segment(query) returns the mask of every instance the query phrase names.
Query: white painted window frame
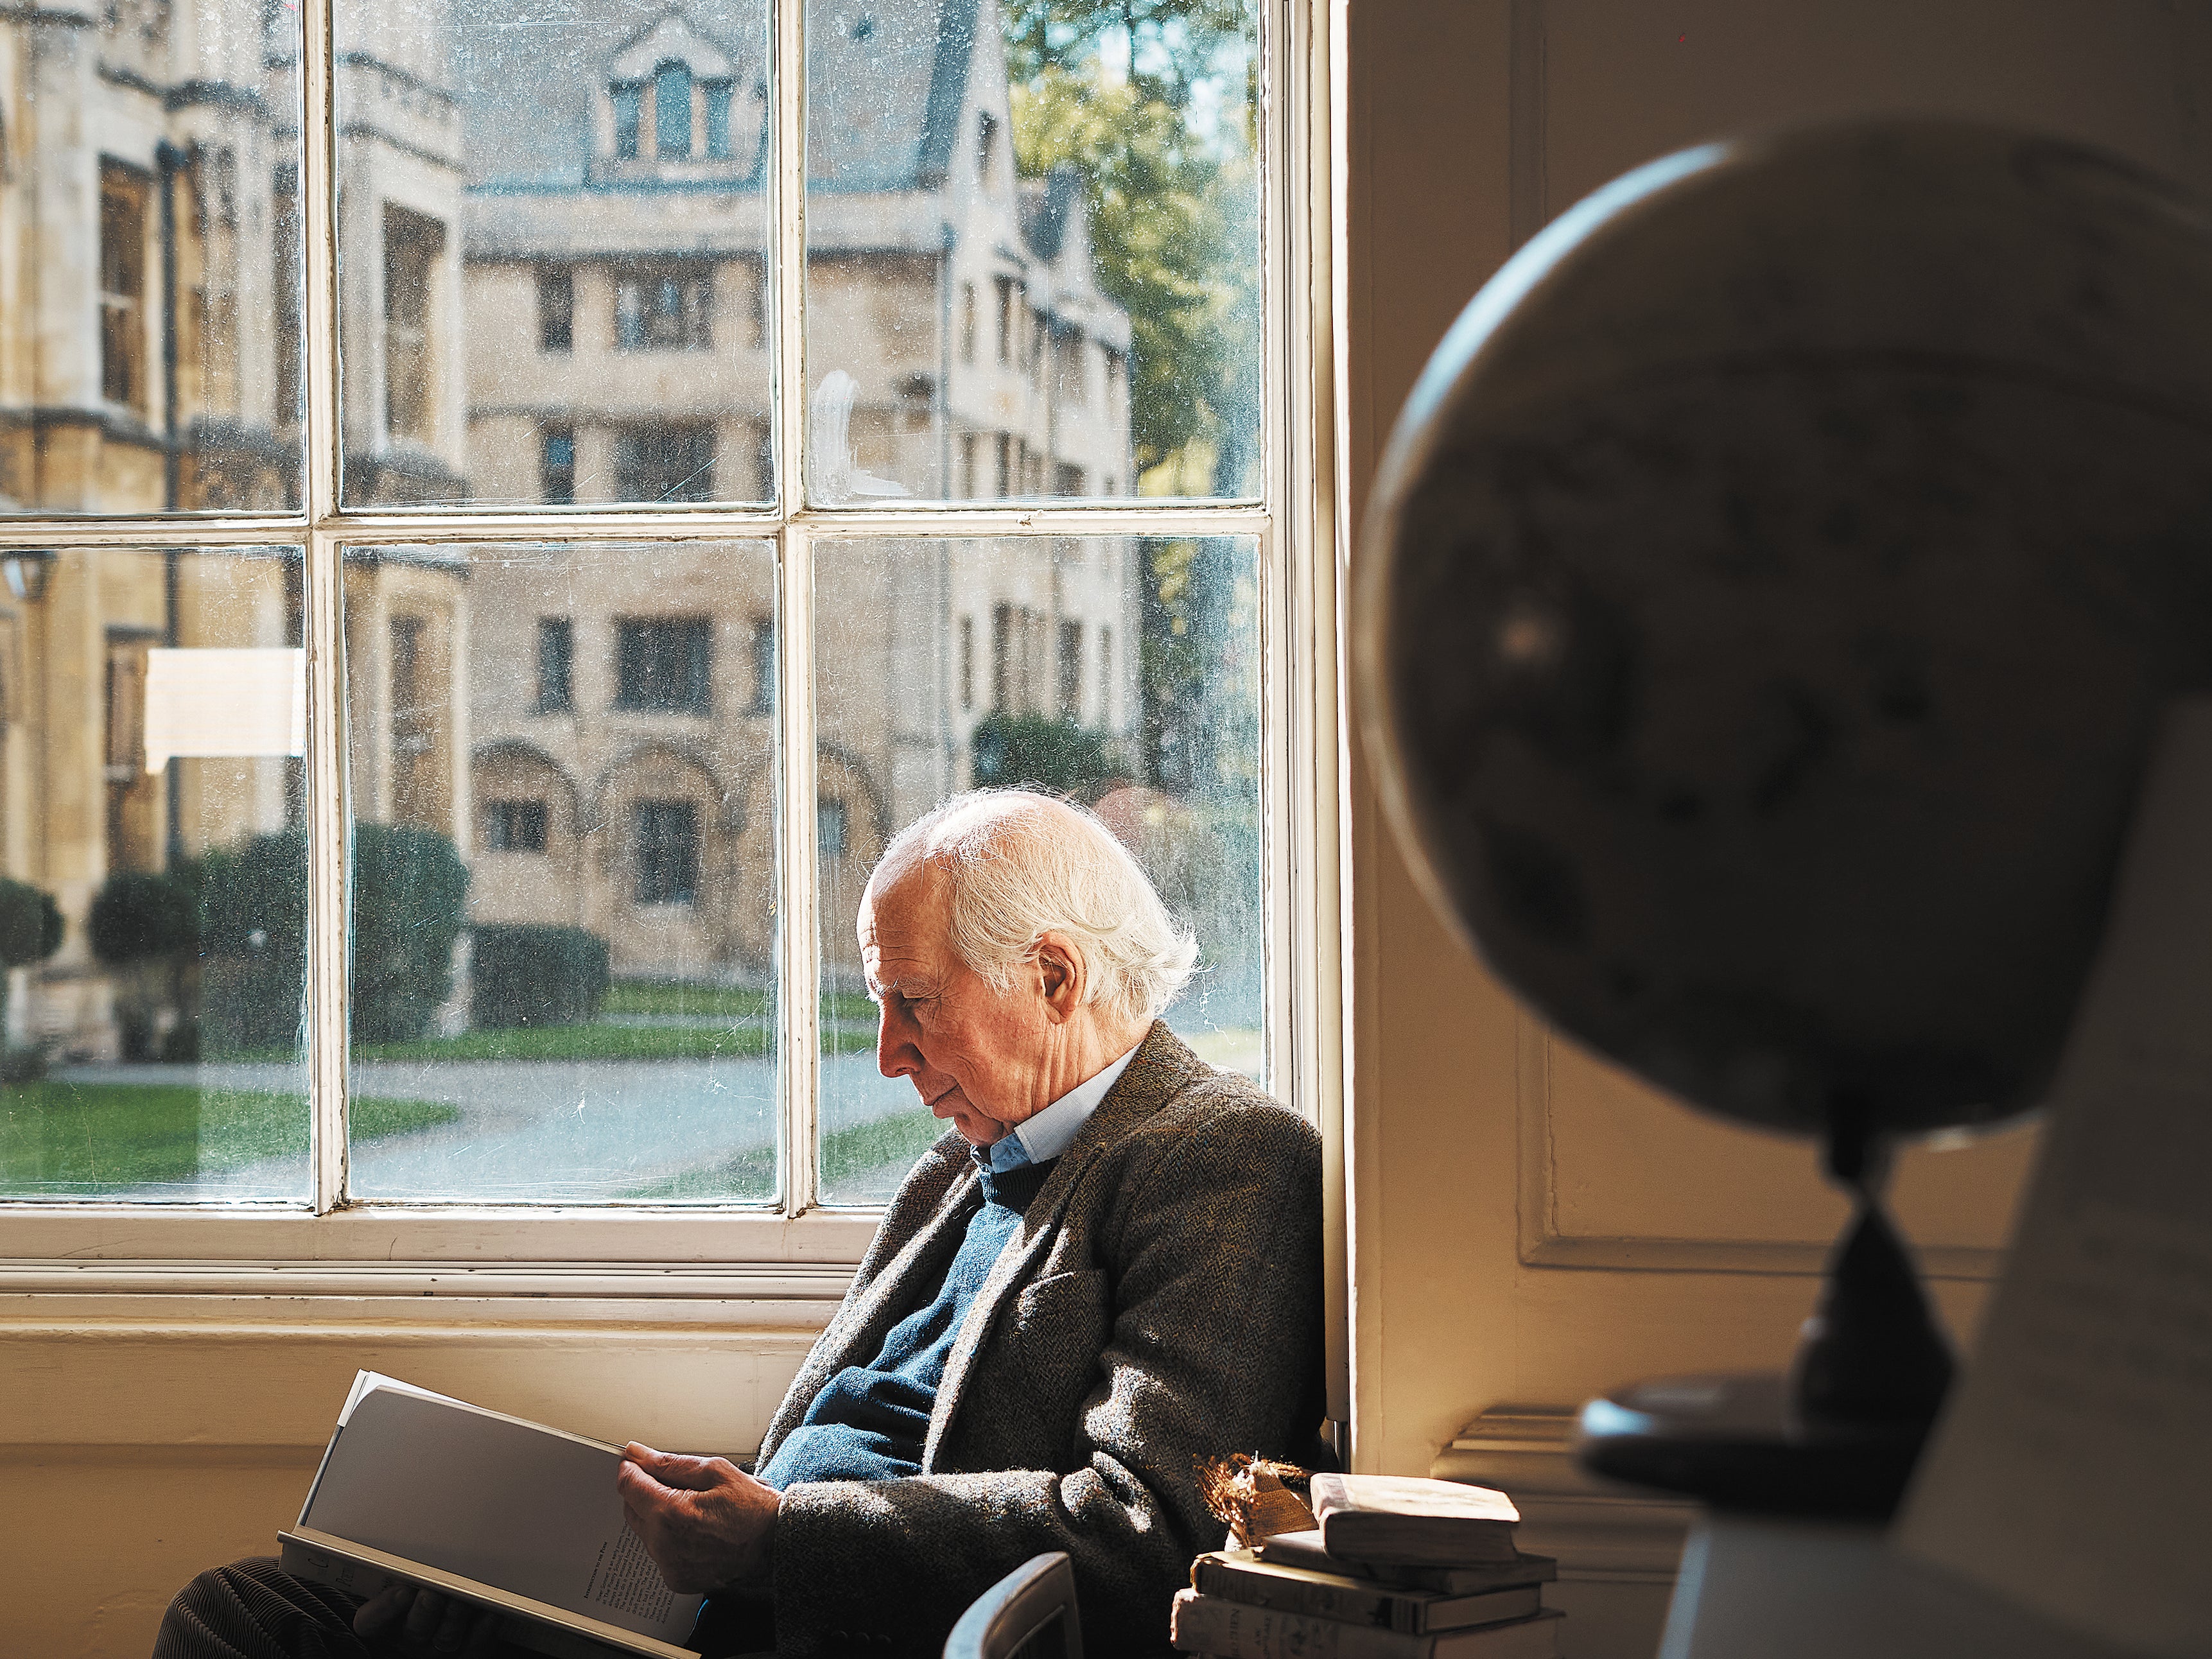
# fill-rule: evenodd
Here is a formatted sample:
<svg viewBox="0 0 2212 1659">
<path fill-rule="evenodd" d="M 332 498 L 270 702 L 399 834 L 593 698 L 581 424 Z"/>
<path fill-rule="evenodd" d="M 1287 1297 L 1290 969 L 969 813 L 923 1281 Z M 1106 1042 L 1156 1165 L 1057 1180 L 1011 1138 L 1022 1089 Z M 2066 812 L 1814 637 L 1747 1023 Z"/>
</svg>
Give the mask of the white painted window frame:
<svg viewBox="0 0 2212 1659">
<path fill-rule="evenodd" d="M 1337 603 L 1343 561 L 1335 386 L 1334 160 L 1341 152 L 1330 68 L 1344 0 L 1261 0 L 1261 185 L 1266 356 L 1262 497 L 1255 502 L 827 509 L 805 506 L 805 340 L 793 285 L 774 282 L 780 500 L 769 507 L 447 512 L 345 510 L 337 494 L 339 421 L 331 0 L 305 0 L 303 211 L 306 434 L 305 507 L 300 514 L 0 521 L 0 546 L 295 545 L 306 549 L 311 850 L 308 1076 L 313 1109 L 313 1205 L 0 1204 L 0 1292 L 138 1298 L 149 1294 L 572 1297 L 601 1309 L 609 1298 L 832 1299 L 872 1234 L 879 1212 L 822 1202 L 812 1157 L 818 1078 L 817 998 L 790 994 L 780 1000 L 781 1200 L 773 1206 L 544 1209 L 346 1201 L 345 854 L 348 823 L 340 562 L 347 546 L 543 540 L 772 540 L 778 554 L 781 983 L 796 988 L 817 982 L 811 577 L 817 544 L 884 536 L 1206 535 L 1254 538 L 1259 548 L 1269 1077 L 1277 1096 L 1320 1125 L 1330 1143 L 1328 1196 L 1334 1328 L 1342 1332 L 1342 1121 L 1346 1051 L 1342 890 L 1346 775 Z M 799 76 L 775 73 L 776 270 L 803 270 L 806 230 Z M 804 64 L 803 0 L 771 0 L 779 67 Z"/>
</svg>

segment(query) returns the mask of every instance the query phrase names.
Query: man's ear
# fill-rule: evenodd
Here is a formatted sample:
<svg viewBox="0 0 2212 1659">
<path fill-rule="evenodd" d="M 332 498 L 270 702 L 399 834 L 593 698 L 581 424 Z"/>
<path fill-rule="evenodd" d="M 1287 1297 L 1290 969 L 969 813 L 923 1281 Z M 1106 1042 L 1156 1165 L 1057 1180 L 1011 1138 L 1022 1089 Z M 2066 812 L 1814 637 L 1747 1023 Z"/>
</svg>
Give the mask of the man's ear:
<svg viewBox="0 0 2212 1659">
<path fill-rule="evenodd" d="M 1072 939 L 1063 933 L 1050 931 L 1039 940 L 1035 957 L 1048 1018 L 1056 1024 L 1066 1021 L 1083 1003 L 1085 990 L 1084 958 Z"/>
</svg>

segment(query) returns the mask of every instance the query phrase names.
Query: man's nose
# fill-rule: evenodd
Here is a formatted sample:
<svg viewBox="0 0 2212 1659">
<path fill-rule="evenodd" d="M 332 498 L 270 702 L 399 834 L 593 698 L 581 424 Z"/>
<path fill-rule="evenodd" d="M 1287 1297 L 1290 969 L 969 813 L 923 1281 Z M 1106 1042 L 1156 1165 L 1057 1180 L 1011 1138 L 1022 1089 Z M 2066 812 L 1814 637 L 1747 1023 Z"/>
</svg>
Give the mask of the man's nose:
<svg viewBox="0 0 2212 1659">
<path fill-rule="evenodd" d="M 908 1028 L 911 1023 L 903 1013 L 887 1000 L 880 1008 L 878 1047 L 879 1072 L 889 1079 L 912 1075 L 921 1070 L 921 1060 Z"/>
</svg>

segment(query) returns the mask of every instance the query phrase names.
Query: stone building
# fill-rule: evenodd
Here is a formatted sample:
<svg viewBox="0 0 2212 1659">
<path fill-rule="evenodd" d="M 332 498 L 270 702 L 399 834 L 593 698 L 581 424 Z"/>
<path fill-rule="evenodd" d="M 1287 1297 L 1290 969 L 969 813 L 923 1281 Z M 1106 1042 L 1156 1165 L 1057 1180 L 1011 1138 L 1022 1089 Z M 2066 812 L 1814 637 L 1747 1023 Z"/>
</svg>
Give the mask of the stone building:
<svg viewBox="0 0 2212 1659">
<path fill-rule="evenodd" d="M 767 499 L 772 490 L 769 114 L 760 15 L 703 0 L 691 6 L 605 7 L 599 39 L 572 31 L 552 58 L 495 4 L 473 7 L 457 38 L 471 82 L 465 272 L 469 486 L 481 500 L 550 504 Z M 1127 316 L 1097 289 L 1079 179 L 1016 178 L 1000 18 L 992 0 L 890 0 L 816 31 L 811 46 L 807 291 L 815 489 L 823 500 L 1119 495 L 1131 487 Z M 580 548 L 479 565 L 471 585 L 477 919 L 571 921 L 609 938 L 618 972 L 764 973 L 773 955 L 775 602 L 768 549 L 672 545 L 617 554 Z M 1123 738 L 1137 720 L 1134 551 L 1119 540 L 817 547 L 818 845 L 827 957 L 849 970 L 859 879 L 890 828 L 970 779 L 969 733 L 993 709 L 1060 715 Z"/>
<path fill-rule="evenodd" d="M 523 0 L 386 5 L 339 0 L 336 70 L 341 498 L 356 507 L 764 501 L 772 489 L 769 111 L 762 12 L 730 0 L 609 0 L 554 28 Z M 624 549 L 358 550 L 343 574 L 355 811 L 449 836 L 471 865 L 472 919 L 568 922 L 607 937 L 618 973 L 760 979 L 774 955 L 775 577 L 769 548 L 672 543 Z M 283 509 L 300 501 L 303 366 L 296 15 L 283 6 L 116 0 L 0 18 L 0 507 L 44 514 Z M 1132 490 L 1127 317 L 1097 289 L 1078 179 L 1018 179 L 994 0 L 881 0 L 813 31 L 809 149 L 808 355 L 817 490 L 826 501 L 1123 495 Z M 84 916 L 104 880 L 299 822 L 297 762 L 188 759 L 149 773 L 141 743 L 149 648 L 299 645 L 304 589 L 296 550 L 73 550 L 19 561 L 0 599 L 0 872 L 54 892 L 70 923 L 63 951 L 19 982 L 10 1026 L 76 1054 L 112 1054 L 112 986 L 86 949 Z M 893 825 L 971 778 L 974 726 L 994 711 L 1062 715 L 1125 743 L 1139 721 L 1135 549 L 1108 539 L 817 545 L 818 832 L 829 957 L 848 970 L 858 878 Z"/>
</svg>

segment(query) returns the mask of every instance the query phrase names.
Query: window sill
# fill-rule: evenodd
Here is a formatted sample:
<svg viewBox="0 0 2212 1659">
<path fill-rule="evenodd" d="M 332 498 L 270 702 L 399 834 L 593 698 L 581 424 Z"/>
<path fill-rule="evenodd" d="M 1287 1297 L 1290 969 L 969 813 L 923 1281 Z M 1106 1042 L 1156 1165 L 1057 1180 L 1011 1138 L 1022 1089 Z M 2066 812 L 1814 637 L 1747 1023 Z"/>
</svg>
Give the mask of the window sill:
<svg viewBox="0 0 2212 1659">
<path fill-rule="evenodd" d="M 877 1211 L 814 1211 L 795 1218 L 761 1212 L 441 1209 L 365 1206 L 318 1218 L 295 1207 L 240 1207 L 215 1212 L 116 1205 L 58 1205 L 0 1211 L 0 1273 L 114 1269 L 187 1275 L 228 1264 L 258 1272 L 371 1267 L 403 1275 L 447 1271 L 612 1274 L 624 1281 L 624 1295 L 651 1295 L 665 1276 L 763 1273 L 800 1264 L 848 1269 L 860 1259 L 880 1218 Z M 268 1294 L 313 1294 L 274 1286 Z M 550 1294 L 542 1286 L 521 1294 Z"/>
</svg>

